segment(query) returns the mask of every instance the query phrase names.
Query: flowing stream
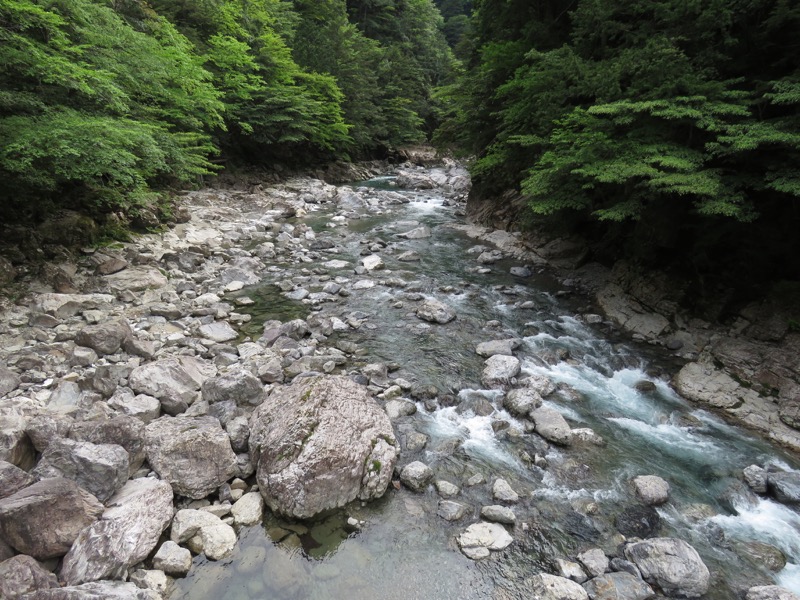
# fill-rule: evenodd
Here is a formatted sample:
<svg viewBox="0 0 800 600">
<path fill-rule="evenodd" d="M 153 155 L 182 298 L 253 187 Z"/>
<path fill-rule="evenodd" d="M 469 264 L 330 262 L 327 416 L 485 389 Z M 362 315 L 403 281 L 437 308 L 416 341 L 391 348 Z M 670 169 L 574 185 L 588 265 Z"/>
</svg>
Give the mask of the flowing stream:
<svg viewBox="0 0 800 600">
<path fill-rule="evenodd" d="M 362 599 L 525 598 L 525 579 L 541 571 L 555 572 L 554 561 L 596 546 L 616 556 L 621 539 L 614 522 L 626 509 L 638 505 L 628 482 L 637 475 L 659 475 L 671 483 L 671 500 L 659 509 L 658 535 L 682 538 L 696 548 L 712 572 L 711 600 L 735 598 L 751 585 L 778 583 L 800 594 L 800 514 L 789 507 L 752 495 L 741 482 L 741 470 L 751 464 L 797 470 L 798 463 L 775 447 L 682 400 L 666 383 L 673 367 L 649 348 L 628 343 L 608 324 L 587 325 L 578 315 L 586 311 L 586 301 L 560 292 L 563 288 L 545 271 L 523 279 L 508 272 L 520 263 L 506 258 L 482 274 L 471 250 L 477 243 L 449 225 L 460 221 L 437 191 L 402 191 L 388 177 L 364 183 L 379 196 L 387 188 L 406 196 L 407 203 L 364 202 L 321 209 L 297 220 L 312 227 L 318 238 L 336 241 L 327 258 L 347 261 L 348 267 L 328 272 L 333 281 L 373 280 L 376 284 L 314 309 L 343 320 L 355 314 L 363 324 L 357 329 L 335 334 L 327 343 L 354 344 L 360 349 L 346 367 L 350 373 L 366 363 L 382 362 L 393 365 L 391 376 L 438 388 L 440 401 L 419 399 L 417 413 L 394 421 L 403 450 L 399 465 L 421 459 L 441 478 L 463 487 L 456 500 L 471 507 L 463 519 L 451 523 L 437 516 L 438 495 L 432 485 L 423 495 L 391 487 L 377 503 L 355 505 L 310 523 L 291 523 L 268 514 L 263 525 L 244 530 L 232 556 L 216 563 L 198 557 L 188 577 L 178 581 L 173 599 Z M 565 449 L 547 445 L 499 406 L 497 391 L 480 390 L 483 361 L 474 351 L 479 342 L 516 336 L 524 342 L 516 352 L 525 375 L 545 375 L 560 386 L 544 403 L 561 412 L 574 428 L 590 428 L 604 439 L 606 445 L 578 444 Z M 457 534 L 479 519 L 480 507 L 493 503 L 490 484 L 501 476 L 520 494 L 512 546 L 477 563 L 462 555 L 454 541 Z M 324 284 L 311 265 L 300 264 L 275 273 L 262 287 L 242 291 L 255 299 L 253 335 L 265 319 L 307 316 L 312 307 L 286 299 L 275 285 L 290 278 L 315 292 Z M 455 309 L 459 317 L 449 325 L 430 325 L 412 313 L 420 296 L 437 298 Z M 361 275 L 352 274 L 363 249 L 376 242 L 390 246 L 379 251 L 387 270 Z M 782 550 L 787 566 L 771 572 L 763 556 L 764 544 Z M 395 236 L 422 223 L 432 228 L 431 238 L 404 241 Z M 467 409 L 478 399 L 494 403 L 494 413 L 482 417 Z M 407 451 L 407 440 L 420 432 L 428 438 L 423 450 Z M 398 262 L 397 254 L 410 249 L 421 254 L 420 262 Z M 358 530 L 347 525 L 348 516 L 364 522 Z M 486 483 L 465 485 L 474 475 L 481 475 Z"/>
</svg>

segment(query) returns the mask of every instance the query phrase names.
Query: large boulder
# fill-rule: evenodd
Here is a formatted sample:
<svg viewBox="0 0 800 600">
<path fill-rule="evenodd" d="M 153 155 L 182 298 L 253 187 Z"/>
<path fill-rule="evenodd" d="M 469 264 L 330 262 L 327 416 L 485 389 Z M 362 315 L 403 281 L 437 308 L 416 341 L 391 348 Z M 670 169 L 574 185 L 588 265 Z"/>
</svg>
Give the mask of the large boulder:
<svg viewBox="0 0 800 600">
<path fill-rule="evenodd" d="M 261 492 L 268 506 L 274 511 L 296 518 L 309 518 L 323 511 L 340 507 L 356 499 L 369 500 L 382 496 L 390 481 L 398 453 L 398 447 L 389 418 L 364 388 L 348 378 L 336 376 L 317 376 L 298 380 L 289 386 L 275 390 L 251 417 L 250 454 L 257 466 L 257 477 Z"/>
<path fill-rule="evenodd" d="M 589 600 L 589 597 L 585 589 L 579 584 L 569 579 L 544 573 L 541 573 L 528 580 L 530 597 L 539 600 Z"/>
<path fill-rule="evenodd" d="M 516 357 L 503 355 L 493 355 L 485 361 L 485 367 L 482 373 L 482 384 L 489 388 L 508 386 L 511 379 L 517 376 L 520 372 L 521 367 L 520 362 Z"/>
<path fill-rule="evenodd" d="M 425 321 L 440 324 L 445 324 L 455 319 L 456 315 L 452 308 L 441 302 L 435 299 L 427 299 L 418 307 L 416 313 L 417 317 Z"/>
<path fill-rule="evenodd" d="M 105 420 L 74 423 L 69 429 L 69 437 L 78 441 L 101 445 L 114 444 L 121 446 L 128 453 L 129 475 L 133 475 L 142 465 L 146 457 L 145 446 L 145 424 L 136 418 L 124 415 Z"/>
<path fill-rule="evenodd" d="M 660 477 L 651 475 L 635 477 L 632 482 L 637 495 L 644 503 L 650 506 L 660 505 L 668 502 L 670 491 L 670 486 L 668 482 Z"/>
<path fill-rule="evenodd" d="M 0 499 L 10 496 L 18 491 L 35 483 L 36 479 L 28 473 L 14 465 L 8 462 L 0 460 Z"/>
<path fill-rule="evenodd" d="M 770 492 L 779 502 L 787 504 L 800 504 L 800 473 L 796 472 L 783 472 L 779 473 L 769 473 L 767 481 L 767 485 Z"/>
<path fill-rule="evenodd" d="M 27 487 L 8 497 L 0 500 L 0 537 L 19 552 L 41 560 L 62 556 L 68 551 L 81 531 L 96 520 L 103 513 L 103 505 L 93 496 L 68 479 L 60 478 L 44 480 Z"/>
<path fill-rule="evenodd" d="M 193 357 L 180 356 L 167 358 L 135 368 L 129 378 L 129 385 L 137 393 L 144 394 L 155 397 L 164 402 L 182 402 L 188 405 L 194 402 L 204 381 L 215 374 L 213 368 Z"/>
<path fill-rule="evenodd" d="M 206 380 L 201 387 L 203 400 L 212 403 L 224 401 L 232 401 L 241 406 L 256 406 L 262 403 L 265 396 L 263 384 L 252 374 L 248 371 L 243 369 L 235 369 L 224 374 Z"/>
<path fill-rule="evenodd" d="M 153 590 L 138 588 L 134 583 L 117 581 L 100 581 L 74 586 L 41 590 L 25 595 L 23 600 L 162 600 L 162 595 Z"/>
<path fill-rule="evenodd" d="M 128 452 L 118 444 L 95 444 L 88 442 L 79 442 L 68 439 L 57 439 L 48 445 L 33 473 L 41 479 L 53 477 L 63 477 L 73 480 L 103 503 L 125 484 L 129 475 L 129 463 Z"/>
<path fill-rule="evenodd" d="M 111 500 L 99 520 L 82 530 L 64 559 L 58 578 L 67 586 L 105 579 L 122 579 L 129 568 L 145 559 L 155 547 L 163 531 L 168 527 L 173 515 L 173 494 L 170 485 L 166 482 L 150 478 L 140 478 L 128 482 Z"/>
<path fill-rule="evenodd" d="M 124 342 L 132 337 L 132 332 L 128 323 L 123 319 L 119 319 L 100 324 L 86 326 L 75 336 L 75 343 L 79 346 L 88 347 L 95 351 L 100 356 L 116 353 L 121 347 Z"/>
<path fill-rule="evenodd" d="M 56 576 L 44 568 L 44 566 L 32 557 L 24 555 L 18 555 L 0 563 L 0 598 L 7 600 L 14 600 L 31 591 L 54 588 L 59 586 Z"/>
<path fill-rule="evenodd" d="M 530 388 L 523 388 L 510 390 L 503 400 L 503 406 L 508 412 L 516 417 L 524 418 L 533 410 L 539 408 L 542 404 L 542 399 L 538 392 Z"/>
<path fill-rule="evenodd" d="M 570 426 L 561 414 L 554 409 L 543 406 L 534 410 L 530 413 L 530 417 L 534 421 L 536 433 L 545 439 L 555 444 L 562 445 L 569 445 L 572 440 L 572 434 Z"/>
<path fill-rule="evenodd" d="M 231 447 L 229 437 L 215 417 L 174 417 L 164 416 L 150 423 L 146 428 L 146 449 L 148 462 L 161 478 L 170 483 L 177 494 L 199 500 L 207 496 L 236 474 L 236 457 Z"/>
<path fill-rule="evenodd" d="M 708 591 L 710 576 L 708 569 L 694 548 L 682 540 L 671 538 L 654 538 L 625 546 L 624 554 L 626 558 L 637 566 L 646 581 L 657 586 L 669 597 L 700 597 Z"/>
<path fill-rule="evenodd" d="M 220 560 L 229 554 L 234 549 L 236 542 L 236 534 L 232 527 L 224 522 L 217 516 L 209 512 L 191 509 L 184 509 L 177 512 L 173 521 L 170 535 L 173 542 L 178 543 L 187 543 L 190 549 L 198 554 L 204 553 L 209 560 Z"/>
<path fill-rule="evenodd" d="M 615 572 L 598 576 L 585 583 L 583 587 L 588 593 L 591 600 L 647 600 L 655 596 L 653 589 L 644 581 L 627 572 Z"/>
</svg>

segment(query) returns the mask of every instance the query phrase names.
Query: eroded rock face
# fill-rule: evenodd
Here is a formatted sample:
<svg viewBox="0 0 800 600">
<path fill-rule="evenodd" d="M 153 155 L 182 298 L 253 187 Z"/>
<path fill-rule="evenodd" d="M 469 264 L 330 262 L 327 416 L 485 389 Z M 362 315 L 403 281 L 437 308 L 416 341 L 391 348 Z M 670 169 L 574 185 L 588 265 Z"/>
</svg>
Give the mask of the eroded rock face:
<svg viewBox="0 0 800 600">
<path fill-rule="evenodd" d="M 257 477 L 261 492 L 268 506 L 274 511 L 296 518 L 309 518 L 325 510 L 341 507 L 354 499 L 369 500 L 380 497 L 388 486 L 398 455 L 398 449 L 389 418 L 363 387 L 344 377 L 334 376 L 318 376 L 295 381 L 292 385 L 276 390 L 253 414 L 250 421 L 250 453 L 257 465 Z"/>
<path fill-rule="evenodd" d="M 69 479 L 55 478 L 40 481 L 0 501 L 0 536 L 10 545 L 20 552 L 41 560 L 62 556 L 68 551 L 81 531 L 96 520 L 102 513 L 104 508 L 98 500 Z"/>
<path fill-rule="evenodd" d="M 195 499 L 204 498 L 236 474 L 236 457 L 231 447 L 229 437 L 215 417 L 172 417 L 166 416 L 151 422 L 146 428 L 146 449 L 148 462 L 161 478 L 170 483 L 177 494 Z"/>
<path fill-rule="evenodd" d="M 644 579 L 650 583 L 657 586 L 668 596 L 693 598 L 702 596 L 708 591 L 710 576 L 708 569 L 694 548 L 684 541 L 673 538 L 654 538 L 626 546 L 624 551 L 626 558 L 638 567 Z"/>
<path fill-rule="evenodd" d="M 161 534 L 169 524 L 173 515 L 172 503 L 173 497 L 172 488 L 166 482 L 149 478 L 130 480 L 109 502 L 100 519 L 81 531 L 63 561 L 59 579 L 67 585 L 76 585 L 97 580 L 122 578 L 129 568 L 145 559 L 155 547 Z"/>
</svg>

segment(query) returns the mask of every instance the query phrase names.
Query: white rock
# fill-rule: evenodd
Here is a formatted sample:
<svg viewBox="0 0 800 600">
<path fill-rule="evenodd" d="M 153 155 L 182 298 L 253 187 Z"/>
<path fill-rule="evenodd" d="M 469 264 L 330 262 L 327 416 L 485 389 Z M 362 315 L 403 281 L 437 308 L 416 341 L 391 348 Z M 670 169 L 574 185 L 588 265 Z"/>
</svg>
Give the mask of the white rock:
<svg viewBox="0 0 800 600">
<path fill-rule="evenodd" d="M 509 503 L 517 503 L 519 500 L 519 494 L 513 490 L 506 480 L 498 478 L 493 485 L 493 497 L 497 500 Z"/>
<path fill-rule="evenodd" d="M 463 552 L 470 558 L 477 560 L 488 556 L 490 550 L 498 551 L 503 549 L 510 545 L 513 541 L 512 536 L 507 532 L 503 526 L 495 523 L 480 522 L 469 526 L 457 539 L 459 545 Z"/>
<path fill-rule="evenodd" d="M 180 546 L 171 540 L 167 540 L 159 549 L 153 558 L 153 567 L 162 571 L 170 575 L 181 577 L 186 575 L 192 567 L 192 556 L 189 550 Z"/>
<path fill-rule="evenodd" d="M 231 510 L 236 525 L 249 526 L 259 523 L 262 519 L 264 507 L 264 502 L 260 493 L 256 492 L 250 492 L 242 496 L 233 506 Z"/>
</svg>

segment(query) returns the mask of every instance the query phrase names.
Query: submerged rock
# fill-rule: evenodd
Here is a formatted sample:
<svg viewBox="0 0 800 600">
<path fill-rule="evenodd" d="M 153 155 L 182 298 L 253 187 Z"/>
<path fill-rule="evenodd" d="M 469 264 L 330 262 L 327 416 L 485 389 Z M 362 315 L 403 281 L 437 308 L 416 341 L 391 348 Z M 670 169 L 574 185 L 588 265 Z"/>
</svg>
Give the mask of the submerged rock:
<svg viewBox="0 0 800 600">
<path fill-rule="evenodd" d="M 637 495 L 646 505 L 653 506 L 664 504 L 668 501 L 670 492 L 670 486 L 667 481 L 657 476 L 648 475 L 646 476 L 638 476 L 634 478 L 632 482 Z"/>
<path fill-rule="evenodd" d="M 284 515 L 296 518 L 309 518 L 323 511 L 340 507 L 356 499 L 369 500 L 382 496 L 390 482 L 398 454 L 398 448 L 389 418 L 364 388 L 346 377 L 334 376 L 317 376 L 298 379 L 289 386 L 275 390 L 253 414 L 250 421 L 250 453 L 257 465 L 257 475 L 261 493 L 270 509 Z"/>
<path fill-rule="evenodd" d="M 513 539 L 503 526 L 495 523 L 480 522 L 469 526 L 457 539 L 459 546 L 464 554 L 475 561 L 489 556 L 491 551 L 496 551 L 504 549 L 512 543 Z"/>
</svg>

